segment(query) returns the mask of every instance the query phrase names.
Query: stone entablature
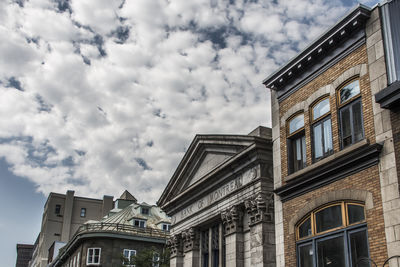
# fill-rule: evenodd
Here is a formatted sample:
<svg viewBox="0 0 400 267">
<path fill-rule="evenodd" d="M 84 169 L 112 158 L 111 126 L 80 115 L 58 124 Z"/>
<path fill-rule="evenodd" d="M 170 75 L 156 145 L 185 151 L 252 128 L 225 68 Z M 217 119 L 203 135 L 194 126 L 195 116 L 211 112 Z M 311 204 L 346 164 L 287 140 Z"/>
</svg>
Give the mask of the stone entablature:
<svg viewBox="0 0 400 267">
<path fill-rule="evenodd" d="M 168 242 L 172 249 L 171 267 L 190 267 L 217 266 L 241 267 L 264 266 L 275 261 L 273 243 L 269 242 L 274 235 L 273 226 L 273 202 L 271 202 L 272 190 L 272 148 L 270 140 L 271 129 L 263 128 L 255 132 L 267 134 L 262 136 L 196 136 L 158 203 L 172 218 L 172 236 L 180 236 L 182 247 L 172 240 Z M 255 233 L 250 233 L 249 220 L 250 216 L 245 209 L 245 201 L 250 199 L 258 195 L 258 217 L 262 218 L 262 227 L 255 226 Z M 221 154 L 225 151 L 235 151 L 231 146 L 241 148 L 221 162 L 219 157 L 207 156 L 207 149 L 212 147 L 212 153 L 216 154 L 221 146 Z M 199 167 L 200 171 L 210 170 L 206 173 L 201 173 L 202 177 L 193 171 L 197 167 L 206 164 L 216 168 Z M 211 158 L 216 158 L 216 162 L 209 162 Z M 264 242 L 256 242 L 260 236 Z M 208 142 L 202 147 L 202 142 Z M 201 162 L 201 158 L 208 162 Z M 192 183 L 190 179 L 197 179 Z"/>
</svg>

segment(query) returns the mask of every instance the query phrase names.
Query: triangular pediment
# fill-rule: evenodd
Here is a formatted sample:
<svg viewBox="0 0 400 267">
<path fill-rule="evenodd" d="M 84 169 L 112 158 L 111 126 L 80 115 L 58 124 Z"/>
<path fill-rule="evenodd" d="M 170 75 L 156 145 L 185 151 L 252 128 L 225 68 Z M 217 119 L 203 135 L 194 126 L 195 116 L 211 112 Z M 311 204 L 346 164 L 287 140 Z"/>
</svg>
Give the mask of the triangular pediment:
<svg viewBox="0 0 400 267">
<path fill-rule="evenodd" d="M 188 149 L 170 181 L 165 191 L 168 194 L 163 194 L 160 200 L 164 203 L 187 190 L 187 189 L 201 187 L 203 183 L 203 181 L 212 175 L 238 154 L 249 146 L 254 143 L 254 137 L 245 135 L 197 135 Z"/>
</svg>

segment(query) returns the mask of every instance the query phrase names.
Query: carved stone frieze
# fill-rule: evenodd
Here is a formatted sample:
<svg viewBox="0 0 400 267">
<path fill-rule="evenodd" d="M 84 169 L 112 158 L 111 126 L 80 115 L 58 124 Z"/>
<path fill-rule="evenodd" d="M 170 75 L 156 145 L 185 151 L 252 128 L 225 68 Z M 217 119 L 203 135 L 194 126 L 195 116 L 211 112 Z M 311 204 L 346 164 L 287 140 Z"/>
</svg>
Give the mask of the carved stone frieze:
<svg viewBox="0 0 400 267">
<path fill-rule="evenodd" d="M 172 235 L 167 241 L 167 245 L 170 251 L 170 257 L 182 256 L 182 240 L 180 235 Z"/>
<path fill-rule="evenodd" d="M 247 199 L 245 202 L 246 211 L 248 212 L 249 216 L 249 226 L 262 222 L 274 222 L 274 197 L 273 193 L 259 193 L 253 198 Z"/>
<path fill-rule="evenodd" d="M 238 205 L 235 205 L 220 214 L 224 225 L 225 231 L 225 235 L 228 235 L 237 232 L 241 232 L 243 229 L 243 214 L 242 207 Z"/>
<path fill-rule="evenodd" d="M 196 249 L 199 249 L 199 239 L 200 241 L 199 232 L 193 227 L 186 230 L 181 233 L 183 242 L 184 250 L 185 252 Z"/>
</svg>

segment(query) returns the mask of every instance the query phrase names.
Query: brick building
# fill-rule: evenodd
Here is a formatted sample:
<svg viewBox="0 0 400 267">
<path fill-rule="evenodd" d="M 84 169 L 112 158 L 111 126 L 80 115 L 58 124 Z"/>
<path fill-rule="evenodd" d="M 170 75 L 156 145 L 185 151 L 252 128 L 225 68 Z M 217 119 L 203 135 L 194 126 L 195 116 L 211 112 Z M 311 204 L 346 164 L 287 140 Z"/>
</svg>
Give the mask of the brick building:
<svg viewBox="0 0 400 267">
<path fill-rule="evenodd" d="M 272 157 L 271 128 L 259 127 L 247 135 L 196 135 L 159 200 L 158 203 L 172 218 L 171 238 L 169 242 L 171 254 L 170 267 L 216 267 L 275 266 L 274 226 L 273 218 L 272 167 Z"/>
<path fill-rule="evenodd" d="M 26 244 L 17 244 L 16 247 L 17 252 L 16 267 L 28 267 L 28 264 L 32 257 L 33 249 L 34 245 Z"/>
<path fill-rule="evenodd" d="M 399 90 L 399 29 L 400 1 L 394 0 L 371 8 L 359 5 L 289 62 L 264 80 L 264 85 L 272 91 L 272 131 L 274 159 L 275 217 L 277 266 L 331 266 L 343 267 L 358 266 L 372 266 L 372 261 L 381 266 L 390 257 L 400 255 L 400 248 L 399 147 L 400 119 L 397 107 Z M 391 266 L 400 266 L 397 257 L 389 261 Z"/>
</svg>

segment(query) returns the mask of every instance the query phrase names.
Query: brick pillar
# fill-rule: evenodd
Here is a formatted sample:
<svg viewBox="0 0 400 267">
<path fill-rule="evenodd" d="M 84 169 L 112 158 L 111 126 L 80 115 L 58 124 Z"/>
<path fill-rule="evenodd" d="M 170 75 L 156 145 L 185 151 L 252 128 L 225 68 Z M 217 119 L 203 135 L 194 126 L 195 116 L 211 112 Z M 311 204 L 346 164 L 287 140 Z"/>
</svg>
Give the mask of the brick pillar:
<svg viewBox="0 0 400 267">
<path fill-rule="evenodd" d="M 226 262 L 225 266 L 234 267 L 244 267 L 244 247 L 243 224 L 243 216 L 242 207 L 235 205 L 221 214 L 222 219 L 225 229 L 225 236 Z M 219 241 L 222 242 L 222 240 Z"/>
<path fill-rule="evenodd" d="M 252 267 L 276 267 L 275 248 L 275 238 L 274 215 L 274 208 L 273 195 L 272 193 L 264 194 L 259 193 L 255 198 L 252 198 L 245 201 L 245 205 L 250 219 L 249 223 L 250 229 L 250 242 L 251 264 Z"/>
<path fill-rule="evenodd" d="M 196 229 L 192 228 L 190 228 L 187 230 L 182 232 L 183 245 L 184 255 L 183 266 L 186 267 L 199 267 L 200 259 L 199 242 L 200 238 L 199 233 Z"/>
<path fill-rule="evenodd" d="M 183 255 L 182 240 L 180 236 L 178 235 L 172 235 L 170 239 L 167 240 L 167 246 L 169 247 L 170 251 L 170 267 L 183 267 Z"/>
</svg>

